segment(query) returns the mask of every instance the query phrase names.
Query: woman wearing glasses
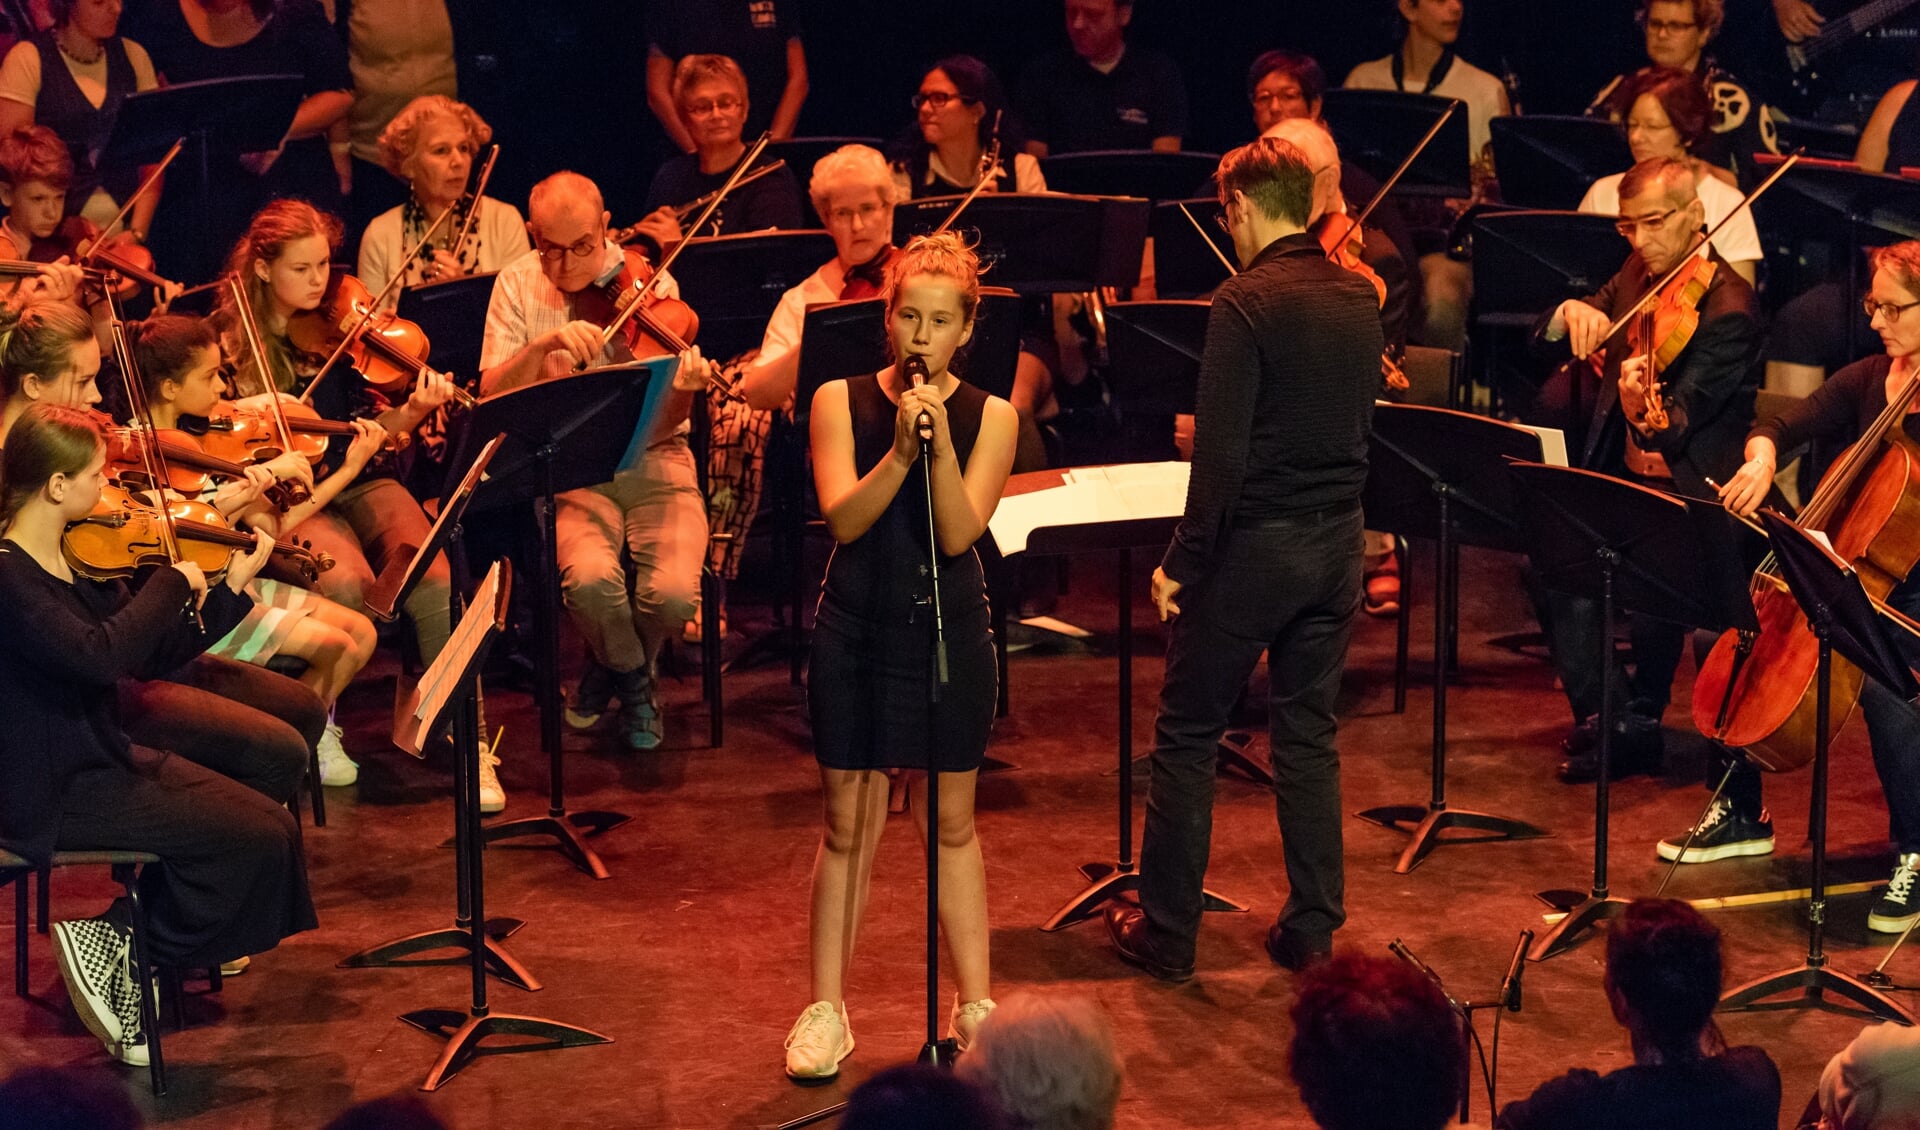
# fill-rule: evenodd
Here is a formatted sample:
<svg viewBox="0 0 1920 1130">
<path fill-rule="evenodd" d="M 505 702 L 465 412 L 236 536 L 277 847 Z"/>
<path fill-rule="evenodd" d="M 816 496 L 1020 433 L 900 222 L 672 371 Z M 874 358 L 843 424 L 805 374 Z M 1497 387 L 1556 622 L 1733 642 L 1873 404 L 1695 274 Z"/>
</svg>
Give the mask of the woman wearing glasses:
<svg viewBox="0 0 1920 1130">
<path fill-rule="evenodd" d="M 954 55 L 940 60 L 927 72 L 911 102 L 918 117 L 894 147 L 893 158 L 902 199 L 963 194 L 980 181 L 982 160 L 998 128 L 1003 160 L 990 171 L 993 181 L 988 191 L 1045 192 L 1047 187 L 1037 159 L 1024 151 L 1022 135 L 1009 109 L 1002 84 L 984 62 L 969 55 Z"/>
<path fill-rule="evenodd" d="M 741 133 L 749 111 L 747 78 L 734 60 L 724 55 L 696 54 L 683 57 L 674 68 L 671 90 L 676 111 L 694 146 L 694 152 L 673 157 L 659 168 L 649 188 L 639 234 L 651 259 L 688 235 L 737 234 L 771 229 L 796 229 L 804 226 L 798 183 L 785 167 L 738 186 L 727 198 L 709 225 L 698 233 L 683 232 L 677 210 L 721 188 L 748 149 Z M 763 155 L 755 167 L 770 163 L 774 158 Z"/>
<path fill-rule="evenodd" d="M 1781 414 L 1754 427 L 1745 445 L 1746 461 L 1718 492 L 1729 511 L 1748 517 L 1764 504 L 1780 459 L 1818 440 L 1840 445 L 1855 442 L 1912 380 L 1920 361 L 1920 242 L 1908 241 L 1871 251 L 1872 283 L 1863 306 L 1885 351 L 1841 368 L 1806 398 L 1794 401 Z M 1891 881 L 1868 913 L 1868 928 L 1877 932 L 1899 933 L 1920 917 L 1920 892 L 1914 888 L 1920 873 L 1920 712 L 1871 680 L 1861 689 L 1860 706 L 1890 813 L 1890 837 L 1898 853 Z M 1690 845 L 1684 832 L 1658 844 L 1659 856 L 1691 863 L 1771 853 L 1775 842 L 1771 821 L 1761 799 L 1760 775 L 1750 762 L 1739 759 L 1724 793 L 1695 830 Z M 1909 617 L 1920 617 L 1920 572 L 1890 591 L 1884 603 Z M 1909 665 L 1920 666 L 1920 650 L 1905 633 L 1895 633 Z M 1903 430 L 1912 430 L 1920 401 L 1907 404 Z"/>
<path fill-rule="evenodd" d="M 1622 123 L 1635 164 L 1657 157 L 1688 163 L 1694 173 L 1698 198 L 1704 210 L 1706 227 L 1711 230 L 1742 204 L 1743 194 L 1731 184 L 1733 174 L 1696 156 L 1696 149 L 1710 137 L 1714 111 L 1705 86 L 1698 76 L 1669 67 L 1650 67 L 1625 80 L 1619 92 L 1619 104 L 1628 107 Z M 1742 210 L 1713 238 L 1713 247 L 1743 279 L 1753 284 L 1763 252 L 1751 210 Z M 1588 190 L 1577 210 L 1593 214 L 1619 215 L 1622 172 L 1598 179 Z"/>
</svg>

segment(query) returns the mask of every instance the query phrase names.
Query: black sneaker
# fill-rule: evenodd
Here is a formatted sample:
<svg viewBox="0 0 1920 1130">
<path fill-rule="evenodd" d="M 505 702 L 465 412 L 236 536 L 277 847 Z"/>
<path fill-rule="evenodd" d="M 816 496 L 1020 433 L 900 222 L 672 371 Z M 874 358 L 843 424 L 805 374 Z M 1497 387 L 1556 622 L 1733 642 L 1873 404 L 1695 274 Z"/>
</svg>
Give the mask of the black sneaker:
<svg viewBox="0 0 1920 1130">
<path fill-rule="evenodd" d="M 105 917 L 56 922 L 51 928 L 60 973 L 81 1021 L 110 1051 L 120 1046 L 127 1033 L 123 1021 L 127 953 L 130 947 L 130 935 Z"/>
<path fill-rule="evenodd" d="M 567 699 L 564 716 L 569 726 L 577 730 L 586 730 L 595 726 L 608 708 L 615 693 L 616 674 L 589 656 L 581 679 Z"/>
<path fill-rule="evenodd" d="M 1750 818 L 1736 811 L 1728 798 L 1717 798 L 1694 829 L 1690 845 L 1686 833 L 1658 842 L 1657 853 L 1661 859 L 1669 861 L 1680 859 L 1686 863 L 1710 862 L 1731 857 L 1768 855 L 1774 851 L 1774 836 L 1769 813 L 1763 808 L 1757 818 Z"/>
<path fill-rule="evenodd" d="M 1868 918 L 1869 929 L 1877 932 L 1892 933 L 1902 932 L 1920 916 L 1920 897 L 1916 897 L 1915 884 L 1916 876 L 1920 874 L 1920 852 L 1899 855 L 1890 881 L 1872 908 Z"/>
<path fill-rule="evenodd" d="M 1636 775 L 1657 775 L 1662 769 L 1664 754 L 1663 733 L 1659 719 L 1631 714 L 1615 722 L 1609 761 L 1609 780 L 1617 780 Z M 1568 755 L 1557 770 L 1561 781 L 1570 784 L 1592 783 L 1598 779 L 1598 728 L 1596 719 L 1590 719 L 1578 725 L 1562 744 Z"/>
</svg>

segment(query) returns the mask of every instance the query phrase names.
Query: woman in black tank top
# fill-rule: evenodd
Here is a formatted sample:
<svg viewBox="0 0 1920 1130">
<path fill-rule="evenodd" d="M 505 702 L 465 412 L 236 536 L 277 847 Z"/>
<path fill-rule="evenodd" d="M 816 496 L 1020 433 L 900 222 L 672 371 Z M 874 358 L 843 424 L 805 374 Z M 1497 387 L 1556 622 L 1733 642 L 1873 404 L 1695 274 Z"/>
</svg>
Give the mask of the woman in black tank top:
<svg viewBox="0 0 1920 1130">
<path fill-rule="evenodd" d="M 811 421 L 814 476 L 822 514 L 837 543 L 823 587 L 811 653 L 809 709 L 826 802 L 826 823 L 812 878 L 811 999 L 787 1040 L 787 1074 L 800 1081 L 830 1078 L 854 1046 L 841 993 L 873 856 L 886 817 L 887 769 L 925 769 L 931 751 L 939 767 L 940 918 L 959 983 L 950 1032 L 963 1049 L 990 1009 L 984 869 L 973 827 L 974 789 L 994 711 L 996 675 L 985 586 L 974 544 L 985 531 L 1011 469 L 1018 421 L 1013 406 L 960 381 L 947 366 L 971 334 L 978 297 L 978 262 L 958 236 L 940 235 L 916 240 L 890 265 L 886 320 L 896 363 L 877 374 L 824 385 L 813 399 Z M 927 492 L 916 422 L 923 413 L 931 425 L 933 508 L 950 681 L 930 708 L 927 687 L 932 668 Z M 930 378 L 915 388 L 902 367 L 912 355 L 924 359 Z M 926 813 L 926 777 L 917 774 L 910 783 L 916 816 Z"/>
</svg>

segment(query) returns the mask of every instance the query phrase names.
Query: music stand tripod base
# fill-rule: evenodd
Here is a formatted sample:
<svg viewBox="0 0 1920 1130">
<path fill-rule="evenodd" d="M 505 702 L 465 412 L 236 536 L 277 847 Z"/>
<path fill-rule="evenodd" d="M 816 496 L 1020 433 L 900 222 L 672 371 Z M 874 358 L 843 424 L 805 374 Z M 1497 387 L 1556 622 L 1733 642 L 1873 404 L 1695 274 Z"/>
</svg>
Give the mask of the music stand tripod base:
<svg viewBox="0 0 1920 1130">
<path fill-rule="evenodd" d="M 1389 805 L 1361 811 L 1358 817 L 1391 830 L 1409 834 L 1410 839 L 1395 864 L 1396 874 L 1409 874 L 1437 847 L 1450 843 L 1477 843 L 1501 840 L 1520 840 L 1550 837 L 1551 832 L 1524 821 L 1489 813 L 1430 805 L 1425 806 L 1411 805 Z M 1453 829 L 1464 829 L 1481 835 L 1449 837 L 1442 834 Z"/>
<path fill-rule="evenodd" d="M 476 1057 L 613 1043 L 611 1038 L 594 1031 L 542 1018 L 503 1013 L 473 1015 L 465 1011 L 445 1009 L 424 1009 L 401 1015 L 403 1021 L 448 1042 L 419 1089 L 434 1092 L 453 1078 Z M 514 1042 L 487 1046 L 484 1041 L 495 1035 L 526 1037 Z"/>
<path fill-rule="evenodd" d="M 1569 950 L 1591 929 L 1623 912 L 1629 904 L 1629 900 L 1600 893 L 1581 894 L 1567 889 L 1556 889 L 1541 892 L 1535 896 L 1549 905 L 1564 910 L 1564 917 L 1546 934 L 1540 937 L 1528 951 L 1528 960 L 1539 963 Z"/>
<path fill-rule="evenodd" d="M 551 836 L 555 847 L 581 870 L 597 880 L 608 879 L 610 875 L 602 860 L 586 843 L 586 839 L 623 825 L 633 819 L 629 815 L 607 811 L 574 812 L 550 809 L 547 815 L 482 826 L 481 841 L 489 844 L 529 836 Z"/>
<path fill-rule="evenodd" d="M 1916 1023 L 1913 1014 L 1880 991 L 1853 976 L 1835 969 L 1823 957 L 1820 964 L 1807 963 L 1797 968 L 1773 973 L 1738 986 L 1723 997 L 1719 1007 L 1720 1011 L 1761 1011 L 1789 1008 L 1802 1004 L 1825 1007 L 1829 993 L 1849 1001 L 1868 1016 L 1912 1026 Z M 1856 1011 L 1840 1007 L 1839 1011 Z"/>
<path fill-rule="evenodd" d="M 422 932 L 379 945 L 344 958 L 337 964 L 338 968 L 406 967 L 454 964 L 466 961 L 472 945 L 470 926 L 458 925 L 452 928 Z M 486 920 L 485 960 L 488 973 L 503 982 L 526 991 L 539 991 L 543 986 L 501 943 L 524 926 L 524 921 L 509 917 L 497 917 Z M 438 958 L 423 958 L 414 956 L 439 950 L 458 950 L 460 955 Z"/>
<path fill-rule="evenodd" d="M 1128 896 L 1138 891 L 1139 879 L 1136 863 L 1089 862 L 1080 866 L 1079 870 L 1089 885 L 1059 910 L 1039 928 L 1045 932 L 1054 932 L 1097 916 L 1105 904 L 1133 902 Z M 1247 913 L 1249 907 L 1208 889 L 1203 889 L 1203 910 L 1208 912 Z"/>
</svg>

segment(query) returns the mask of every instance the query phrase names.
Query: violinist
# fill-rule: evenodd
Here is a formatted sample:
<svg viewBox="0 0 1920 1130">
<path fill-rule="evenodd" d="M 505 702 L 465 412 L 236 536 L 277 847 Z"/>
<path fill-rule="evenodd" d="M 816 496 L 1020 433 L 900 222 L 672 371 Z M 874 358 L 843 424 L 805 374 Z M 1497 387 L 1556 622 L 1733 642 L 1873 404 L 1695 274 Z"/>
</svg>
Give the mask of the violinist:
<svg viewBox="0 0 1920 1130">
<path fill-rule="evenodd" d="M 1763 335 L 1753 290 L 1714 248 L 1700 246 L 1705 213 L 1689 163 L 1655 157 L 1636 165 L 1622 180 L 1619 228 L 1634 250 L 1618 272 L 1596 295 L 1564 302 L 1535 323 L 1534 347 L 1555 362 L 1605 355 L 1583 448 L 1568 451 L 1573 465 L 1696 497 L 1708 497 L 1708 478 L 1724 482 L 1739 465 L 1741 440 L 1752 423 Z M 1535 603 L 1577 724 L 1563 745 L 1562 781 L 1579 784 L 1595 779 L 1597 724 L 1603 689 L 1611 680 L 1614 700 L 1629 706 L 1616 722 L 1610 769 L 1614 777 L 1658 772 L 1663 750 L 1660 726 L 1687 633 L 1680 626 L 1636 615 L 1631 620 L 1635 666 L 1630 680 L 1617 663 L 1608 671 L 1595 670 L 1596 636 L 1603 630 L 1597 601 L 1537 591 Z M 1656 378 L 1670 426 L 1661 431 L 1649 413 L 1650 370 L 1645 355 L 1631 356 L 1627 328 L 1602 342 L 1608 326 L 1672 269 L 1693 258 L 1716 268 L 1698 304 L 1698 325 L 1688 342 Z"/>
<path fill-rule="evenodd" d="M 289 337 L 293 320 L 320 308 L 328 295 L 329 264 L 340 233 L 338 222 L 305 202 L 283 198 L 260 210 L 229 258 L 228 273 L 241 280 L 248 307 L 262 335 L 262 356 L 256 359 L 241 328 L 230 290 L 223 290 L 215 316 L 227 354 L 236 359 L 236 388 L 250 395 L 240 403 L 262 403 L 267 395 L 297 394 L 313 385 L 322 360 L 296 348 Z M 288 536 L 332 557 L 336 564 L 318 577 L 317 590 L 333 601 L 359 612 L 378 575 L 405 546 L 424 545 L 431 525 L 416 499 L 395 479 L 388 460 L 370 465 L 321 508 L 288 531 Z M 372 438 L 408 432 L 452 397 L 454 385 L 439 373 L 425 373 L 405 400 L 392 405 L 348 367 L 337 365 L 315 388 L 311 404 L 326 420 L 366 420 L 345 453 L 326 457 L 316 492 L 348 461 L 363 457 Z M 449 572 L 443 556 L 436 559 L 405 605 L 421 658 L 429 665 L 449 640 Z M 496 813 L 506 805 L 496 774 L 497 761 L 488 749 L 481 755 L 481 810 Z"/>
<path fill-rule="evenodd" d="M 406 202 L 375 217 L 366 227 L 359 245 L 358 278 L 373 293 L 380 294 L 397 268 L 406 276 L 401 286 L 414 286 L 497 270 L 526 252 L 529 246 L 522 216 L 513 205 L 487 196 L 469 197 L 468 184 L 476 157 L 492 138 L 492 129 L 471 107 L 442 95 L 426 95 L 409 102 L 380 133 L 380 149 L 386 169 L 410 187 Z M 451 206 L 454 211 L 412 261 L 397 263 L 407 249 L 418 245 L 427 228 Z M 471 220 L 471 230 L 455 254 L 452 245 Z"/>
<path fill-rule="evenodd" d="M 618 697 L 623 738 L 631 750 L 655 750 L 665 738 L 655 674 L 662 649 L 693 615 L 707 540 L 706 514 L 686 433 L 692 398 L 711 370 L 695 348 L 684 355 L 651 437 L 630 464 L 616 469 L 610 482 L 560 494 L 556 516 L 558 558 L 565 601 L 588 648 L 585 672 L 567 702 L 566 719 L 575 729 L 591 729 Z M 529 200 L 529 228 L 535 250 L 506 266 L 495 279 L 482 347 L 482 391 L 488 395 L 571 373 L 578 363 L 605 364 L 624 359 L 620 338 L 603 344 L 603 326 L 582 319 L 576 308 L 586 291 L 630 276 L 630 256 L 608 238 L 608 217 L 598 186 L 578 173 L 560 172 L 535 185 Z M 670 278 L 656 280 L 659 294 L 672 298 L 677 292 Z"/>
<path fill-rule="evenodd" d="M 350 785 L 357 779 L 357 767 L 342 746 L 343 728 L 333 719 L 337 697 L 372 657 L 377 640 L 373 623 L 363 614 L 299 586 L 263 577 L 247 588 L 256 605 L 243 622 L 209 648 L 208 654 L 262 667 L 277 654 L 299 659 L 307 665 L 299 680 L 318 696 L 329 714 L 318 744 L 321 784 L 331 787 Z M 129 327 L 134 360 L 143 380 L 155 429 L 178 429 L 184 417 L 207 416 L 227 390 L 217 336 L 203 320 L 177 315 L 158 315 Z M 250 527 L 271 533 L 280 526 L 294 527 L 324 506 L 355 478 L 381 447 L 383 433 L 363 423 L 338 471 L 310 490 L 310 497 L 282 515 L 257 499 L 239 516 Z M 306 463 L 298 453 L 286 453 L 273 462 Z M 272 463 L 256 469 L 271 475 Z"/>
<path fill-rule="evenodd" d="M 268 558 L 269 538 L 248 553 L 235 553 L 222 580 L 210 581 L 193 562 L 151 570 L 138 585 L 78 577 L 62 553 L 66 527 L 92 513 L 105 481 L 105 445 L 97 424 L 82 410 L 35 404 L 6 434 L 0 500 L 0 715 L 0 844 L 38 861 L 58 850 L 123 850 L 155 853 L 162 862 L 142 868 L 139 882 L 147 960 L 169 967 L 213 967 L 274 948 L 283 938 L 317 926 L 295 819 L 281 804 L 183 757 L 140 741 L 122 723 L 115 685 L 179 667 L 244 616 L 250 604 L 242 590 Z M 136 1005 L 148 974 L 128 960 L 130 908 L 118 899 L 103 915 L 52 924 L 62 977 L 81 1019 L 117 1061 L 144 1066 L 148 1052 Z"/>
<path fill-rule="evenodd" d="M 741 134 L 749 112 L 748 81 L 736 62 L 725 55 L 695 54 L 682 57 L 674 66 L 671 93 L 676 112 L 693 143 L 693 152 L 672 157 L 660 166 L 648 189 L 645 204 L 646 214 L 637 227 L 642 249 L 654 260 L 686 236 L 677 213 L 686 205 L 719 189 L 748 150 Z M 747 233 L 769 229 L 796 229 L 804 226 L 798 185 L 791 171 L 783 167 L 740 185 L 726 197 L 705 235 Z M 775 160 L 765 155 L 756 162 L 756 169 Z"/>
<path fill-rule="evenodd" d="M 1729 510 L 1747 517 L 1764 504 L 1779 461 L 1818 439 L 1844 445 L 1858 440 L 1887 408 L 1920 366 L 1920 242 L 1906 241 L 1871 252 L 1871 287 L 1863 305 L 1885 351 L 1842 368 L 1808 397 L 1792 402 L 1779 416 L 1755 427 L 1745 443 L 1745 460 L 1719 492 Z M 1861 688 L 1859 703 L 1890 814 L 1889 835 L 1898 857 L 1890 882 L 1870 910 L 1867 926 L 1875 932 L 1900 932 L 1920 916 L 1920 894 L 1914 887 L 1920 872 L 1920 712 L 1871 680 Z M 1660 858 L 1692 863 L 1773 852 L 1773 826 L 1762 801 L 1761 777 L 1755 766 L 1735 752 L 1732 774 L 1722 795 L 1695 830 L 1691 847 L 1682 833 L 1658 844 Z M 1920 573 L 1895 586 L 1883 603 L 1908 616 L 1920 616 Z M 1905 633 L 1893 633 L 1909 665 L 1920 665 L 1920 650 Z M 1914 402 L 1897 428 L 1911 436 L 1916 429 L 1920 402 Z M 1724 765 L 1711 771 L 1717 780 Z"/>
<path fill-rule="evenodd" d="M 120 687 L 121 714 L 128 731 L 138 743 L 171 750 L 233 779 L 281 804 L 295 797 L 325 726 L 325 712 L 314 694 L 294 680 L 260 668 L 201 653 L 177 669 L 145 681 L 125 680 Z M 70 303 L 40 298 L 24 301 L 17 296 L 0 307 L 0 391 L 5 405 L 0 427 L 10 428 L 38 404 L 87 410 L 101 401 L 97 378 L 102 362 L 89 317 Z"/>
</svg>

